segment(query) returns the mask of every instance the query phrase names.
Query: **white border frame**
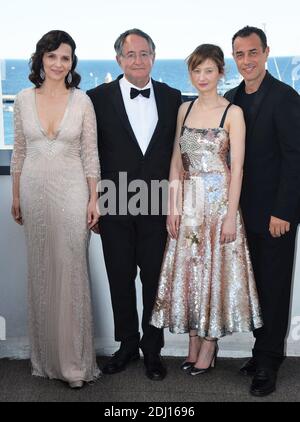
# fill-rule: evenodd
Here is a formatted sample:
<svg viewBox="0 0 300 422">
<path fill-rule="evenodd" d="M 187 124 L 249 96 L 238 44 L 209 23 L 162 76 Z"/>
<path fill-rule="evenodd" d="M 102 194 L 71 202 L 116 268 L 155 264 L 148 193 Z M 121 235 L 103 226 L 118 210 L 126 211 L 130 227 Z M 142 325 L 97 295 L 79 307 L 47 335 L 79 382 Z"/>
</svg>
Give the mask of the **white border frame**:
<svg viewBox="0 0 300 422">
<path fill-rule="evenodd" d="M 2 72 L 4 68 L 5 64 L 5 60 L 0 60 L 0 151 L 3 150 L 11 150 L 13 149 L 13 145 L 5 145 L 5 141 L 4 124 L 4 109 L 3 104 L 2 85 Z"/>
<path fill-rule="evenodd" d="M 0 60 L 0 149 L 6 149 L 4 143 L 4 126 L 3 109 L 2 90 L 2 60 Z"/>
</svg>

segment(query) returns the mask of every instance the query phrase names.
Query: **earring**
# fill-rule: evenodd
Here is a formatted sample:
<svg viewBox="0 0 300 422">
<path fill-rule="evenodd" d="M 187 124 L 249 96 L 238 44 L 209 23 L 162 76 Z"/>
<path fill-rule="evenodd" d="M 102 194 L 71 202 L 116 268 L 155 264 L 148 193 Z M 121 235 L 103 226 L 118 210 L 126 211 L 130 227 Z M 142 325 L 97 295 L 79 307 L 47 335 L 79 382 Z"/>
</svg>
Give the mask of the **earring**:
<svg viewBox="0 0 300 422">
<path fill-rule="evenodd" d="M 69 85 L 71 84 L 73 79 L 71 71 L 70 71 L 67 77 L 67 81 Z"/>
<path fill-rule="evenodd" d="M 41 69 L 40 72 L 40 77 L 44 82 L 45 78 L 45 73 L 43 69 Z"/>
</svg>

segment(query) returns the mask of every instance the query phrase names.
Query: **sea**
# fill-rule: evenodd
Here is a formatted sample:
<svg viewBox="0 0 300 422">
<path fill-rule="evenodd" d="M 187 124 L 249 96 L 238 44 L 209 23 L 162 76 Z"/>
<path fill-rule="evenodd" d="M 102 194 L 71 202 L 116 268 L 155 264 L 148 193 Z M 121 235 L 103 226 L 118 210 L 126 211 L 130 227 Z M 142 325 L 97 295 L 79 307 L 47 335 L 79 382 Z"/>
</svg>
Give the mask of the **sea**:
<svg viewBox="0 0 300 422">
<path fill-rule="evenodd" d="M 185 61 L 179 60 L 156 60 L 152 72 L 152 76 L 154 79 L 165 83 L 180 90 L 183 94 L 195 94 L 196 92 L 190 82 Z M 108 80 L 115 79 L 121 72 L 121 70 L 116 62 L 111 60 L 81 60 L 78 65 L 77 70 L 80 74 L 82 78 L 80 86 L 81 90 L 88 90 Z M 28 80 L 29 68 L 29 64 L 27 60 L 4 60 L 2 63 L 2 91 L 3 95 L 14 95 L 23 89 L 32 86 L 31 82 Z M 300 57 L 271 57 L 268 61 L 268 70 L 275 77 L 292 86 L 300 93 Z M 219 91 L 221 95 L 230 89 L 239 84 L 240 78 L 233 59 L 228 58 L 226 61 L 226 67 L 224 79 L 220 82 Z M 4 103 L 4 139 L 5 145 L 12 145 L 14 141 L 13 130 L 13 105 L 10 103 Z"/>
</svg>

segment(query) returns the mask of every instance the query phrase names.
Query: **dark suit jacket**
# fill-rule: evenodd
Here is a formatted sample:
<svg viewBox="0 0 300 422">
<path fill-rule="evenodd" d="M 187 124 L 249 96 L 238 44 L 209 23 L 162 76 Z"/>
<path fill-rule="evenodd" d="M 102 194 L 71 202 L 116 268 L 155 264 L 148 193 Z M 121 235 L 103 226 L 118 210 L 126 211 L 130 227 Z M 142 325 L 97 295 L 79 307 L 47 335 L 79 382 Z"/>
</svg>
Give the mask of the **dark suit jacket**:
<svg viewBox="0 0 300 422">
<path fill-rule="evenodd" d="M 259 233 L 267 232 L 271 215 L 295 224 L 299 222 L 300 216 L 300 98 L 297 92 L 289 86 L 277 80 L 267 73 L 255 98 L 254 112 L 247 128 L 245 161 L 244 166 L 244 174 L 241 198 L 241 206 L 245 223 L 250 230 Z M 230 102 L 235 103 L 236 96 L 239 90 L 245 87 L 244 81 L 238 87 L 227 92 L 225 96 Z"/>
<path fill-rule="evenodd" d="M 117 188 L 117 212 L 118 210 L 119 172 L 127 172 L 128 184 L 137 179 L 145 181 L 150 189 L 151 180 L 168 180 L 170 163 L 175 135 L 178 109 L 181 103 L 181 93 L 165 84 L 152 80 L 158 115 L 158 122 L 145 155 L 143 155 L 129 122 L 126 112 L 118 80 L 123 76 L 119 76 L 117 80 L 107 84 L 103 84 L 94 89 L 87 92 L 93 103 L 96 113 L 98 132 L 98 145 L 102 179 L 112 180 Z M 128 200 L 133 194 L 128 193 Z"/>
</svg>

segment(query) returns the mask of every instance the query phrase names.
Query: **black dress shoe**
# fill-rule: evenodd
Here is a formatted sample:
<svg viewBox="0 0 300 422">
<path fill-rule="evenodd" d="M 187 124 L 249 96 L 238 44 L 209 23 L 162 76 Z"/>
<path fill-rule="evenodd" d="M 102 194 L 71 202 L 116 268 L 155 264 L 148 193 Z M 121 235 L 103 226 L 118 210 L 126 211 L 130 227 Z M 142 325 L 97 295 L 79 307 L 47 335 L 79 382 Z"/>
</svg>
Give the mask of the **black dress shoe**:
<svg viewBox="0 0 300 422">
<path fill-rule="evenodd" d="M 159 354 L 149 353 L 144 353 L 144 363 L 146 370 L 146 376 L 150 379 L 155 381 L 159 381 L 164 379 L 167 373 L 166 369 L 163 365 Z"/>
<path fill-rule="evenodd" d="M 260 397 L 266 396 L 270 394 L 276 390 L 276 372 L 270 369 L 266 368 L 259 368 L 256 372 L 255 376 L 254 376 L 250 390 L 250 393 L 255 396 Z"/>
<path fill-rule="evenodd" d="M 252 357 L 252 358 L 247 361 L 240 369 L 239 372 L 244 375 L 247 376 L 254 376 L 256 372 L 257 367 L 257 363 L 255 358 Z"/>
<path fill-rule="evenodd" d="M 114 374 L 122 371 L 126 369 L 126 367 L 129 363 L 138 360 L 140 357 L 138 348 L 137 350 L 131 351 L 125 350 L 121 348 L 116 352 L 113 356 L 103 368 L 102 371 L 105 374 Z"/>
</svg>

